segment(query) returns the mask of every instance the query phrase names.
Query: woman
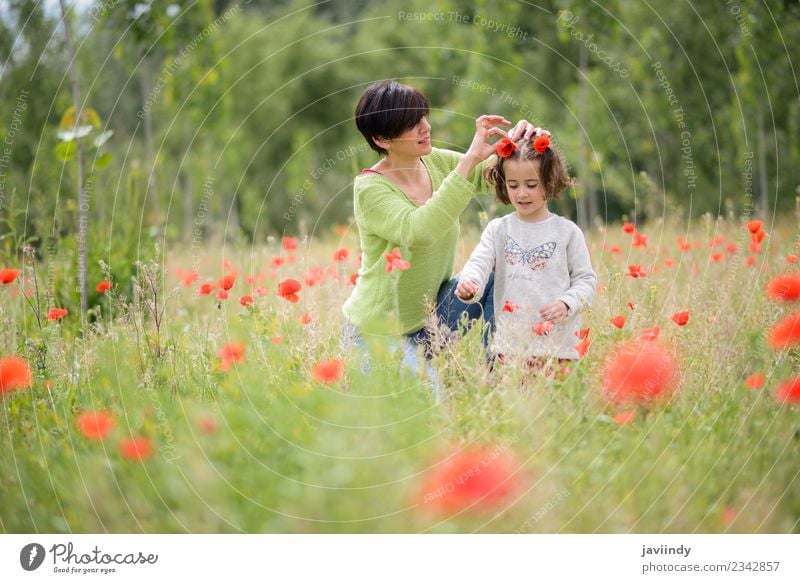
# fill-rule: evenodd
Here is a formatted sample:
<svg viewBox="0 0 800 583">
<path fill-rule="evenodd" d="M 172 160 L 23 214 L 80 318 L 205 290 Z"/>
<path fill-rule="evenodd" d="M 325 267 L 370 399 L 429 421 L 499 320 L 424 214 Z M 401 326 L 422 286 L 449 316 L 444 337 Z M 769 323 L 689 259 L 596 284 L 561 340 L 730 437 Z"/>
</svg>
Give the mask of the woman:
<svg viewBox="0 0 800 583">
<path fill-rule="evenodd" d="M 499 115 L 483 115 L 477 119 L 473 140 L 465 154 L 432 147 L 428 99 L 418 89 L 394 81 L 383 81 L 369 86 L 359 100 L 355 113 L 356 125 L 372 149 L 383 156 L 377 163 L 357 176 L 354 183 L 354 211 L 360 238 L 362 262 L 355 288 L 344 304 L 345 326 L 343 333 L 345 341 L 361 345 L 363 335 L 405 335 L 405 363 L 417 369 L 416 348 L 420 343 L 430 357 L 430 333 L 425 327 L 430 303 L 436 300 L 436 312 L 452 331 L 456 328 L 463 312 L 471 320 L 482 316 L 490 323 L 493 315 L 492 290 L 489 284 L 480 302 L 468 306 L 453 295 L 457 279 L 451 279 L 456 247 L 460 232 L 458 219 L 476 192 L 488 193 L 492 189 L 483 179 L 482 164 L 495 150 L 489 139 L 498 136 L 529 139 L 536 129 L 524 119 L 508 134 L 497 126 L 511 123 Z M 387 271 L 387 257 L 396 247 L 410 265 L 406 270 L 394 269 Z"/>
</svg>

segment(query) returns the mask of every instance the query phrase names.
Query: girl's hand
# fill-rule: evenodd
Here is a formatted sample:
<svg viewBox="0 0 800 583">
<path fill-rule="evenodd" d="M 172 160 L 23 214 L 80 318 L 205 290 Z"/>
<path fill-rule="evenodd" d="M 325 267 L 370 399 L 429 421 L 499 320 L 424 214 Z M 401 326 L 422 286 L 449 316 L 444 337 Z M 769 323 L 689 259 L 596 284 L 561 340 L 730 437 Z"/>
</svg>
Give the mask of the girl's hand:
<svg viewBox="0 0 800 583">
<path fill-rule="evenodd" d="M 454 294 L 460 299 L 464 301 L 472 299 L 478 291 L 478 287 L 475 282 L 468 278 L 464 278 L 459 280 Z"/>
<path fill-rule="evenodd" d="M 513 142 L 524 138 L 526 140 L 531 140 L 540 135 L 546 135 L 550 137 L 550 132 L 543 128 L 536 127 L 526 120 L 521 120 L 508 132 L 508 136 Z"/>
<path fill-rule="evenodd" d="M 562 300 L 557 300 L 544 305 L 540 310 L 539 314 L 544 320 L 553 322 L 554 323 L 558 323 L 561 321 L 567 316 L 569 308 Z"/>
<path fill-rule="evenodd" d="M 502 125 L 509 125 L 512 123 L 500 115 L 483 115 L 476 119 L 476 130 L 471 144 L 465 156 L 474 159 L 476 164 L 488 158 L 495 150 L 494 144 L 489 144 L 488 140 L 494 136 L 508 137 L 507 132 L 495 126 Z"/>
</svg>

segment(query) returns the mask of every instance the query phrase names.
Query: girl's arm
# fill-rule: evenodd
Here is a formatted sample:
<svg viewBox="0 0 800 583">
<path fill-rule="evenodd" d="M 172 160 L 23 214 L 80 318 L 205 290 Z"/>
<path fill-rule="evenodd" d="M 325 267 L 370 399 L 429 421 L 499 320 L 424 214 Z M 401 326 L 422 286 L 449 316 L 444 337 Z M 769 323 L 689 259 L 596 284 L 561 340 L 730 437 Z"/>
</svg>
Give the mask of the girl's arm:
<svg viewBox="0 0 800 583">
<path fill-rule="evenodd" d="M 570 289 L 558 299 L 569 307 L 569 314 L 571 315 L 590 305 L 596 289 L 597 279 L 596 275 L 592 268 L 589 254 L 582 231 L 576 225 L 567 245 L 567 255 L 570 280 Z"/>
<path fill-rule="evenodd" d="M 469 259 L 460 273 L 459 280 L 462 281 L 468 279 L 475 283 L 477 287 L 476 293 L 469 300 L 461 300 L 467 303 L 476 303 L 482 298 L 486 284 L 490 274 L 494 271 L 496 252 L 495 247 L 496 231 L 499 224 L 499 219 L 495 219 L 489 222 L 482 234 L 480 241 L 472 253 Z"/>
</svg>

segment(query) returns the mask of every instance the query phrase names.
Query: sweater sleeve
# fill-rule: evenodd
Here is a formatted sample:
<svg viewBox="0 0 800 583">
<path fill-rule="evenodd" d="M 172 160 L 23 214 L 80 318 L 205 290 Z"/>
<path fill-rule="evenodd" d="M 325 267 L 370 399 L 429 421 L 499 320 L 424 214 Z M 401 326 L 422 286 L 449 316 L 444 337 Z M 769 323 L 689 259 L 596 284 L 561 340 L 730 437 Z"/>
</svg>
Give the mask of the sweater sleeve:
<svg viewBox="0 0 800 583">
<path fill-rule="evenodd" d="M 485 181 L 484 172 L 485 167 L 496 157 L 493 155 L 486 160 L 477 165 L 470 173 L 468 180 L 475 187 L 475 193 L 494 193 L 494 186 Z M 454 168 L 463 156 L 463 154 L 451 150 L 443 149 L 436 150 L 441 156 L 447 160 L 447 164 L 450 168 Z"/>
<path fill-rule="evenodd" d="M 464 301 L 464 303 L 475 303 L 481 300 L 490 274 L 494 271 L 496 254 L 495 247 L 496 232 L 499 222 L 495 219 L 490 222 L 482 233 L 480 241 L 474 250 L 461 272 L 459 279 L 469 278 L 477 284 L 478 290 L 472 299 Z"/>
<path fill-rule="evenodd" d="M 403 247 L 413 246 L 420 243 L 433 243 L 446 233 L 458 219 L 469 203 L 474 193 L 473 184 L 455 172 L 450 172 L 430 199 L 422 206 L 416 207 L 403 195 L 387 184 L 373 180 L 367 180 L 356 184 L 355 198 L 357 207 L 361 215 L 361 222 L 359 226 L 367 232 Z"/>
<path fill-rule="evenodd" d="M 570 280 L 570 289 L 559 298 L 569 306 L 571 315 L 590 305 L 595 292 L 597 280 L 596 275 L 592 268 L 588 250 L 583 233 L 578 226 L 574 226 L 567 247 L 567 255 Z"/>
</svg>

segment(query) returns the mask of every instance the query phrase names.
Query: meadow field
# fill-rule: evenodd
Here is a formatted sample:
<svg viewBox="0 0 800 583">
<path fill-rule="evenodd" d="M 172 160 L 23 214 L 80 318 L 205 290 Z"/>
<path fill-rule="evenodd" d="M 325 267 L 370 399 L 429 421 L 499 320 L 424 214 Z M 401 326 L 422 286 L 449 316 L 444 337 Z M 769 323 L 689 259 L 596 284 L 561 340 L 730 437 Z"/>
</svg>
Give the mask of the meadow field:
<svg viewBox="0 0 800 583">
<path fill-rule="evenodd" d="M 84 329 L 78 310 L 57 311 L 51 285 L 76 285 L 67 258 L 21 255 L 16 264 L 0 265 L 0 409 L 0 529 L 4 532 L 89 533 L 387 533 L 517 532 L 526 533 L 793 533 L 800 531 L 800 382 L 796 381 L 800 324 L 792 320 L 799 294 L 797 216 L 757 225 L 745 217 L 705 217 L 687 223 L 656 221 L 641 225 L 612 224 L 586 234 L 599 285 L 592 307 L 583 315 L 580 361 L 527 372 L 520 362 L 488 367 L 477 327 L 445 346 L 433 361 L 443 387 L 438 403 L 422 379 L 400 367 L 389 342 L 375 342 L 370 371 L 364 373 L 361 353 L 340 348 L 341 306 L 352 288 L 359 260 L 356 226 L 333 228 L 310 239 L 275 239 L 260 247 L 209 245 L 198 253 L 181 246 L 146 251 L 153 259 L 137 266 L 133 285 L 117 285 L 112 264 Z M 457 269 L 478 240 L 478 231 L 465 228 Z"/>
</svg>

